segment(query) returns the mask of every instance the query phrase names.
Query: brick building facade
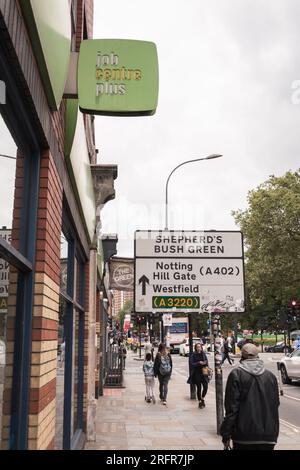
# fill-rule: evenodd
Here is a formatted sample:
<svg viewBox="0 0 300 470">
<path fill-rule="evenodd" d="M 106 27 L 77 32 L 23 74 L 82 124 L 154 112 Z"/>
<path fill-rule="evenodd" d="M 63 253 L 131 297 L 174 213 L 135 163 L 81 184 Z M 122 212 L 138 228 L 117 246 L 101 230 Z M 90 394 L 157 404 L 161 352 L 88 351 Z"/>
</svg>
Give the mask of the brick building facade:
<svg viewBox="0 0 300 470">
<path fill-rule="evenodd" d="M 132 301 L 133 303 L 133 298 L 134 296 L 133 291 L 113 290 L 112 293 L 112 298 L 113 296 L 112 303 L 112 316 L 115 317 L 124 306 L 127 301 Z"/>
<path fill-rule="evenodd" d="M 40 13 L 33 2 L 19 0 L 0 0 L 0 80 L 6 84 L 7 101 L 0 108 L 1 115 L 18 148 L 16 166 L 11 245 L 0 239 L 0 255 L 10 263 L 8 306 L 6 321 L 6 350 L 0 448 L 5 449 L 28 449 L 81 448 L 86 439 L 93 439 L 95 424 L 95 389 L 99 380 L 95 373 L 97 360 L 95 338 L 100 338 L 100 307 L 99 280 L 102 274 L 97 266 L 97 253 L 96 220 L 89 221 L 83 207 L 83 201 L 77 188 L 71 160 L 65 150 L 68 130 L 67 114 L 68 100 L 63 93 L 54 104 L 49 97 L 52 92 L 47 84 L 49 79 L 41 63 L 41 50 L 37 52 L 36 34 L 41 34 L 39 29 L 35 29 L 32 19 L 37 20 Z M 82 40 L 93 37 L 93 0 L 56 0 L 52 3 L 66 12 L 65 20 L 70 23 L 70 51 L 78 52 Z M 97 167 L 97 158 L 94 137 L 93 116 L 78 114 L 78 118 L 83 117 L 85 143 L 90 164 Z M 61 239 L 62 233 L 67 241 L 67 280 L 64 289 L 61 283 Z M 58 372 L 58 331 L 62 328 L 65 345 L 65 366 L 60 376 Z M 57 445 L 58 380 L 62 380 L 62 418 L 61 439 Z M 92 169 L 87 176 L 93 181 Z M 49 54 L 55 54 L 55 47 Z"/>
</svg>

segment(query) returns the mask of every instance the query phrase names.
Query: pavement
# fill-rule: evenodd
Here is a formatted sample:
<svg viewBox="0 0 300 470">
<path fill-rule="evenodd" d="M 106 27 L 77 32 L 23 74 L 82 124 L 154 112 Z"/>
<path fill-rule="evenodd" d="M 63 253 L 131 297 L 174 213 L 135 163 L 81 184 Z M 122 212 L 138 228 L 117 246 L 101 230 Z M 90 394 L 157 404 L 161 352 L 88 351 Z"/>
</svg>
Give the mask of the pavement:
<svg viewBox="0 0 300 470">
<path fill-rule="evenodd" d="M 144 399 L 145 395 L 144 376 L 142 370 L 142 362 L 135 360 L 136 354 L 129 350 L 126 361 L 126 370 L 124 370 L 124 382 L 125 388 L 105 388 L 103 396 L 98 399 L 97 409 L 96 440 L 85 445 L 86 450 L 205 450 L 222 450 L 223 446 L 220 437 L 216 432 L 216 419 L 215 386 L 213 379 L 209 385 L 208 392 L 205 399 L 206 407 L 199 410 L 197 400 L 190 400 L 190 391 L 185 370 L 177 366 L 183 358 L 174 358 L 173 374 L 169 384 L 167 406 L 162 405 L 158 397 L 158 382 L 155 378 L 156 404 L 146 403 Z M 287 422 L 281 421 L 279 438 L 275 450 L 300 450 L 300 428 L 294 426 Z"/>
</svg>

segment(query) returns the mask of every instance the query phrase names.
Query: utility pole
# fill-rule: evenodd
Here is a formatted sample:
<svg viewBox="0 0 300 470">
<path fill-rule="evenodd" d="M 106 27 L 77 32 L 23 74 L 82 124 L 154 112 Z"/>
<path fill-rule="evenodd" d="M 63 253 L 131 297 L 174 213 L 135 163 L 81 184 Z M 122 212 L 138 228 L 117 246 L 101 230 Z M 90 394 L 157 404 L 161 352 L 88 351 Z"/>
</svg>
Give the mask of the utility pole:
<svg viewBox="0 0 300 470">
<path fill-rule="evenodd" d="M 221 344 L 221 338 L 219 337 L 220 329 L 220 319 L 219 315 L 214 315 L 213 322 L 214 347 L 214 354 L 215 376 L 215 382 L 216 404 L 217 430 L 217 434 L 220 435 L 220 428 L 224 417 L 223 400 L 223 386 L 222 369 L 221 365 L 222 361 Z"/>
<path fill-rule="evenodd" d="M 212 329 L 212 323 L 211 312 L 209 312 L 209 317 L 208 321 L 209 329 L 209 338 L 210 348 L 210 352 L 214 351 L 213 350 L 212 346 L 213 342 Z"/>
<path fill-rule="evenodd" d="M 139 315 L 138 319 L 139 329 L 139 358 L 141 358 L 141 318 Z"/>
<path fill-rule="evenodd" d="M 189 375 L 191 375 L 192 368 L 191 365 L 191 358 L 193 351 L 193 345 L 192 326 L 192 314 L 188 312 L 189 335 Z M 196 399 L 196 385 L 192 383 L 190 385 L 190 399 Z"/>
<path fill-rule="evenodd" d="M 161 332 L 161 343 L 164 343 L 164 330 L 163 319 L 162 314 L 160 318 Z"/>
<path fill-rule="evenodd" d="M 165 339 L 166 337 L 165 343 L 167 348 L 171 347 L 170 346 L 170 328 L 171 327 L 167 326 L 165 328 L 165 336 L 166 334 Z"/>
</svg>

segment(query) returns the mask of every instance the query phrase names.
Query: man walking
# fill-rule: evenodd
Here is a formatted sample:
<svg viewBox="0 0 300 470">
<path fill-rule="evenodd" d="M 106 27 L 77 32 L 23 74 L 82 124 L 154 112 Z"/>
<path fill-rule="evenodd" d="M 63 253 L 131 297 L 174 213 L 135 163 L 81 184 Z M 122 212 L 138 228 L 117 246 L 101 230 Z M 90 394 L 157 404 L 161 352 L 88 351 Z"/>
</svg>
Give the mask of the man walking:
<svg viewBox="0 0 300 470">
<path fill-rule="evenodd" d="M 224 349 L 223 353 L 222 366 L 226 359 L 227 359 L 230 365 L 232 365 L 234 361 L 230 358 L 229 354 L 232 350 L 230 338 L 228 338 L 224 343 L 223 347 Z"/>
<path fill-rule="evenodd" d="M 264 363 L 258 356 L 258 349 L 254 344 L 248 343 L 243 346 L 241 352 L 242 357 L 239 366 L 231 371 L 227 381 L 225 395 L 225 407 L 226 415 L 220 429 L 220 432 L 225 448 L 229 446 L 231 438 L 233 442 L 233 449 L 242 450 L 272 450 L 277 442 L 279 431 L 279 416 L 278 412 L 279 402 L 279 397 L 278 384 L 275 375 L 264 367 Z"/>
</svg>

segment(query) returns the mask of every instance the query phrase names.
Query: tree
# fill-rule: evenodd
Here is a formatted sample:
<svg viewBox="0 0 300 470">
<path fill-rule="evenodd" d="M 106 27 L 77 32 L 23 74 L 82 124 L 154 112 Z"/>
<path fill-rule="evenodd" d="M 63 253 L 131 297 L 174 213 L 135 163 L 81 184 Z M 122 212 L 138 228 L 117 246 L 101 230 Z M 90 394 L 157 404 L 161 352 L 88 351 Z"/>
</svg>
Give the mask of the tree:
<svg viewBox="0 0 300 470">
<path fill-rule="evenodd" d="M 244 235 L 245 249 L 246 284 L 250 308 L 248 312 L 248 318 L 255 324 L 255 318 L 263 312 L 264 316 L 274 315 L 277 309 L 287 305 L 290 299 L 294 297 L 300 299 L 300 170 L 294 173 L 290 171 L 280 177 L 270 176 L 267 181 L 248 193 L 248 208 L 244 211 L 240 210 L 231 212 Z"/>
<path fill-rule="evenodd" d="M 117 314 L 117 318 L 119 322 L 120 326 L 120 331 L 123 331 L 124 318 L 126 314 L 130 314 L 132 312 L 133 306 L 133 301 L 131 300 L 127 300 L 124 304 L 122 310 L 121 308 Z"/>
</svg>

